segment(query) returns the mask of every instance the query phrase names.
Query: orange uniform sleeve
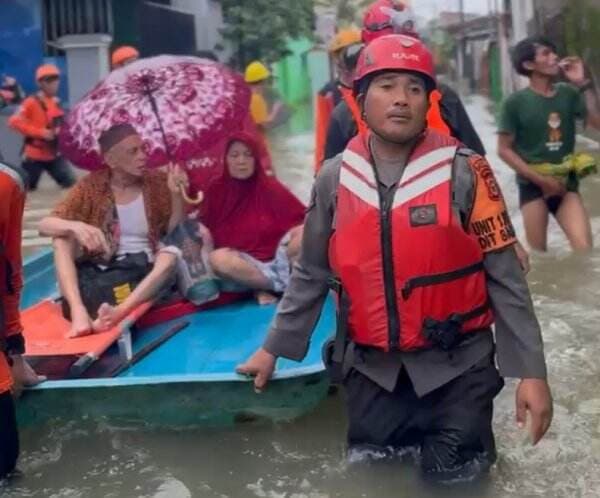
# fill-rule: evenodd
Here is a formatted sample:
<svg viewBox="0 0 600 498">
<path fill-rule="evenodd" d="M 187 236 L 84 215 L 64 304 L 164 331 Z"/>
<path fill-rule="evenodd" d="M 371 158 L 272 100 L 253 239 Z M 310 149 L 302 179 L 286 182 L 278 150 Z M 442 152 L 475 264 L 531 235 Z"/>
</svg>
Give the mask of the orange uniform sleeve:
<svg viewBox="0 0 600 498">
<path fill-rule="evenodd" d="M 474 199 L 468 226 L 468 232 L 477 238 L 484 253 L 498 250 L 513 244 L 517 241 L 514 228 L 507 209 L 503 195 L 487 160 L 481 156 L 476 155 L 469 158 L 469 164 L 473 172 L 475 192 Z"/>
<path fill-rule="evenodd" d="M 16 181 L 13 177 L 5 172 L 0 172 L 0 190 L 2 198 L 0 205 L 0 236 L 4 251 L 4 260 L 7 264 L 0 269 L 1 277 L 6 284 L 6 288 L 2 296 L 2 304 L 4 312 L 6 337 L 19 334 L 22 330 L 19 308 L 23 280 L 21 248 L 22 236 L 22 223 L 25 201 L 25 193 L 24 186 Z"/>
<path fill-rule="evenodd" d="M 38 109 L 39 105 L 34 98 L 30 97 L 23 102 L 17 112 L 9 118 L 8 123 L 10 127 L 25 136 L 33 138 L 44 139 L 44 135 L 46 131 L 46 124 L 42 114 L 40 117 L 39 111 L 43 111 Z"/>
</svg>

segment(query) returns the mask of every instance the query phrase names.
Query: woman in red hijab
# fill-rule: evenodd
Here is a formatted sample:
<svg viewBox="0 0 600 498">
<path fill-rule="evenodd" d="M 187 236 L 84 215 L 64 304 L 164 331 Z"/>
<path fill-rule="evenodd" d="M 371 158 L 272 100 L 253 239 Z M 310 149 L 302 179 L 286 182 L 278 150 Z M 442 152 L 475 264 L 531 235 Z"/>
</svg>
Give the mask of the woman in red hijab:
<svg viewBox="0 0 600 498">
<path fill-rule="evenodd" d="M 305 208 L 299 200 L 275 178 L 267 176 L 260 162 L 261 154 L 260 146 L 251 135 L 241 132 L 230 136 L 225 149 L 225 165 L 221 178 L 213 183 L 207 190 L 201 212 L 201 221 L 211 232 L 216 249 L 210 254 L 210 262 L 214 272 L 222 279 L 246 288 L 255 289 L 259 303 L 264 304 L 275 301 L 274 293 L 282 293 L 289 282 L 291 263 L 299 254 Z"/>
</svg>

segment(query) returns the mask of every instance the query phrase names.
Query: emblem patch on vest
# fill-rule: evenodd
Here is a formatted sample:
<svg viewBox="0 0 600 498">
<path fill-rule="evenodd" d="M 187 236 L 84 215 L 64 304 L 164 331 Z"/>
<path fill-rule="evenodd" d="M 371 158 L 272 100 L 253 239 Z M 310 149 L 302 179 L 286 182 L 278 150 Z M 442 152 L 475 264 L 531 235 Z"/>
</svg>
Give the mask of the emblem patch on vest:
<svg viewBox="0 0 600 498">
<path fill-rule="evenodd" d="M 435 204 L 429 204 L 431 205 L 414 206 L 409 208 L 410 225 L 414 227 L 422 226 L 431 225 L 437 224 L 437 210 Z"/>
<path fill-rule="evenodd" d="M 493 201 L 500 201 L 502 198 L 501 190 L 496 180 L 492 170 L 487 160 L 479 156 L 472 156 L 469 161 L 472 167 L 485 184 L 489 199 Z"/>
</svg>

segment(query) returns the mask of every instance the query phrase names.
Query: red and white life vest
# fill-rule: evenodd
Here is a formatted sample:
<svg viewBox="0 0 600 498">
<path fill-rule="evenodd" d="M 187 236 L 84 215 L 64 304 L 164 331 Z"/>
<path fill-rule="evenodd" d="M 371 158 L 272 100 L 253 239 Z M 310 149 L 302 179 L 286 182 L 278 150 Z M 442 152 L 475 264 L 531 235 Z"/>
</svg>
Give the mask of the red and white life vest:
<svg viewBox="0 0 600 498">
<path fill-rule="evenodd" d="M 452 208 L 452 178 L 453 164 L 459 141 L 429 129 L 425 133 L 409 159 L 390 206 L 383 205 L 377 189 L 376 175 L 367 146 L 367 137 L 356 136 L 344 151 L 337 197 L 336 224 L 329 248 L 331 265 L 350 299 L 349 322 L 351 339 L 358 344 L 380 348 L 386 351 L 395 350 L 410 351 L 432 347 L 425 330 L 433 328 L 440 330 L 452 323 L 458 326 L 460 335 L 489 327 L 494 319 L 489 305 L 483 263 L 483 254 L 476 238 L 466 233 Z"/>
</svg>

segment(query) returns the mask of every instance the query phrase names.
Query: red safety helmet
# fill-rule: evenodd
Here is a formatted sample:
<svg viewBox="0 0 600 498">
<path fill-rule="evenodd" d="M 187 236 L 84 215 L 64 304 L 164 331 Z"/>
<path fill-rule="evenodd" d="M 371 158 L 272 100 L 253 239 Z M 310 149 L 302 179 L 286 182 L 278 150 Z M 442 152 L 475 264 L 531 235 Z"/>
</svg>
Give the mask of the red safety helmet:
<svg viewBox="0 0 600 498">
<path fill-rule="evenodd" d="M 404 34 L 418 38 L 419 36 L 415 29 L 415 19 L 412 10 L 401 0 L 376 0 L 365 12 L 363 19 L 362 39 L 363 43 L 367 44 L 379 37 L 391 34 Z"/>
<path fill-rule="evenodd" d="M 422 41 L 413 37 L 404 35 L 387 35 L 376 39 L 364 48 L 359 58 L 355 72 L 354 87 L 354 93 L 358 93 L 361 81 L 368 76 L 381 71 L 410 71 L 418 73 L 424 77 L 432 89 L 436 87 L 434 63 L 432 54 Z"/>
</svg>

